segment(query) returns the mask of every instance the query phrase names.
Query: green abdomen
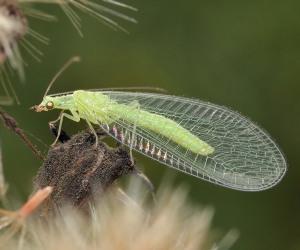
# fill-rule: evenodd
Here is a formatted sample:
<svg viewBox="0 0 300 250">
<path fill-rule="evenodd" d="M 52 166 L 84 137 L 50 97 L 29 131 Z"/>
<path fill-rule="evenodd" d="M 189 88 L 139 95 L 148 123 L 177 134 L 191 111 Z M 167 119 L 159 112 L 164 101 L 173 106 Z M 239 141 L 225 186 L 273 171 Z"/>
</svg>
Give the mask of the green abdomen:
<svg viewBox="0 0 300 250">
<path fill-rule="evenodd" d="M 214 152 L 214 148 L 213 148 L 205 142 L 200 139 L 174 121 L 161 115 L 155 114 L 142 110 L 128 106 L 117 104 L 115 108 L 114 108 L 119 117 L 130 122 L 131 123 L 137 126 L 145 128 L 164 136 L 169 139 L 187 149 L 195 153 L 202 155 L 208 155 Z"/>
</svg>

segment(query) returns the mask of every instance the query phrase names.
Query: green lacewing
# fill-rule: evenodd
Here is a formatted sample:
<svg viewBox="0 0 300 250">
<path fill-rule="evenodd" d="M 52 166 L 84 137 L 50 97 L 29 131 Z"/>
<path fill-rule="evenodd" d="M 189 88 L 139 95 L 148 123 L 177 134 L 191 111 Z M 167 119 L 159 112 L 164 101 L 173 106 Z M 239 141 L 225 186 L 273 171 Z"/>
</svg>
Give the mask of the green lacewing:
<svg viewBox="0 0 300 250">
<path fill-rule="evenodd" d="M 74 57 L 57 73 L 49 85 L 41 103 L 33 107 L 38 112 L 56 109 L 62 110 L 58 119 L 60 131 L 64 117 L 78 122 L 83 118 L 94 132 L 93 126 L 99 126 L 111 136 L 123 144 L 135 150 L 172 168 L 222 186 L 243 191 L 257 191 L 270 188 L 279 182 L 285 174 L 287 167 L 285 159 L 280 149 L 267 133 L 247 118 L 229 108 L 195 99 L 155 93 L 146 93 L 125 91 L 99 90 L 78 90 L 70 92 L 48 95 L 49 90 L 55 80 L 71 63 L 79 61 L 79 57 Z"/>
<path fill-rule="evenodd" d="M 110 135 L 122 143 L 149 157 L 171 167 L 200 178 L 230 188 L 248 191 L 257 191 L 272 187 L 282 178 L 286 170 L 286 163 L 282 153 L 278 147 L 268 134 L 247 118 L 225 107 L 193 99 L 154 93 L 146 93 L 115 91 L 92 91 L 78 90 L 73 92 L 45 96 L 41 104 L 36 107 L 36 111 L 46 111 L 54 109 L 58 109 L 71 112 L 68 114 L 63 112 L 59 119 L 62 124 L 63 116 L 77 122 L 81 119 L 87 121 L 89 125 L 98 125 Z"/>
</svg>

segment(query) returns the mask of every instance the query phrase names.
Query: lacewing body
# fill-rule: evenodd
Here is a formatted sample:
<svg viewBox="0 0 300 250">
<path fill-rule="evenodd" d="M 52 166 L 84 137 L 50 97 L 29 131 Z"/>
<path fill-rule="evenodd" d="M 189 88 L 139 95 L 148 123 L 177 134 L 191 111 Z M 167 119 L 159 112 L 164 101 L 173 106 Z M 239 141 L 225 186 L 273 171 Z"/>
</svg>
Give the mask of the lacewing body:
<svg viewBox="0 0 300 250">
<path fill-rule="evenodd" d="M 268 134 L 247 118 L 227 108 L 199 100 L 153 93 L 145 93 L 101 90 L 89 91 L 80 90 L 72 92 L 45 96 L 41 104 L 35 107 L 36 112 L 47 111 L 51 109 L 61 109 L 71 114 L 64 113 L 59 117 L 61 125 L 63 117 L 78 121 L 82 119 L 86 120 L 90 127 L 97 124 L 110 135 L 122 143 L 139 152 L 168 166 L 197 177 L 222 186 L 243 191 L 257 191 L 267 189 L 278 183 L 286 171 L 286 162 L 283 155 L 278 147 Z"/>
</svg>

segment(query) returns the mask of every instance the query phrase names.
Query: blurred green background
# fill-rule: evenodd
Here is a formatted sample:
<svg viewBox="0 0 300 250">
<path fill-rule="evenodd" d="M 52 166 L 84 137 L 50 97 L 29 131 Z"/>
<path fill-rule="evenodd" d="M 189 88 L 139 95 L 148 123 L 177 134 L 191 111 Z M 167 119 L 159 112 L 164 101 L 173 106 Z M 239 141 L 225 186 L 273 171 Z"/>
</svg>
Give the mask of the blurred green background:
<svg viewBox="0 0 300 250">
<path fill-rule="evenodd" d="M 129 0 L 125 2 L 139 8 L 138 12 L 127 11 L 116 7 L 111 7 L 137 19 L 138 25 L 114 18 L 131 33 L 115 32 L 87 15 L 82 15 L 84 39 L 80 38 L 64 14 L 55 6 L 42 6 L 42 9 L 57 16 L 60 21 L 51 23 L 29 19 L 31 28 L 50 38 L 52 43 L 48 46 L 37 43 L 31 39 L 44 53 L 41 64 L 35 61 L 26 53 L 22 53 L 29 66 L 26 69 L 26 84 L 19 84 L 16 78 L 14 85 L 23 105 L 5 108 L 19 120 L 20 126 L 48 144 L 54 141 L 48 130 L 48 121 L 56 119 L 58 112 L 36 114 L 27 108 L 40 102 L 49 81 L 65 61 L 73 55 L 81 55 L 82 63 L 73 66 L 58 80 L 53 88 L 52 93 L 71 90 L 109 87 L 148 86 L 164 88 L 171 94 L 197 98 L 233 108 L 255 121 L 269 132 L 281 147 L 286 156 L 289 166 L 288 172 L 280 184 L 268 191 L 249 193 L 230 190 L 202 181 L 167 168 L 136 153 L 137 162 L 158 187 L 166 175 L 174 176 L 176 186 L 184 183 L 190 190 L 190 198 L 194 203 L 214 206 L 216 213 L 213 227 L 225 232 L 232 228 L 240 229 L 241 236 L 232 249 L 252 250 L 267 249 L 300 249 L 300 161 L 299 150 L 300 138 L 299 134 L 300 122 L 300 26 L 300 1 L 225 1 L 139 1 Z M 10 185 L 10 192 L 18 195 L 23 199 L 29 195 L 32 187 L 32 179 L 41 164 L 16 136 L 1 126 L 1 139 L 6 177 Z M 67 131 L 76 132 L 82 127 L 67 120 L 63 125 Z"/>
</svg>

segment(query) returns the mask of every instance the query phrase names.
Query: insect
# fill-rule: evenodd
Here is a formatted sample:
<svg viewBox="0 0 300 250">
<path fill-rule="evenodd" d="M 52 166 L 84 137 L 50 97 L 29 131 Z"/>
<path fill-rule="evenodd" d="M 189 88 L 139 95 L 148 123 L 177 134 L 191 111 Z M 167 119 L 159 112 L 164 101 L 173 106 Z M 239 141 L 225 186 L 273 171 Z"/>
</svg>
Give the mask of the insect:
<svg viewBox="0 0 300 250">
<path fill-rule="evenodd" d="M 50 88 L 57 76 L 71 63 L 79 58 L 72 58 L 55 77 L 47 89 L 42 102 L 32 108 L 37 112 L 47 111 L 57 109 L 63 110 L 55 122 L 59 122 L 58 135 L 61 129 L 64 117 L 77 122 L 84 119 L 95 135 L 94 125 L 100 126 L 104 131 L 123 144 L 139 152 L 168 166 L 197 177 L 229 188 L 246 191 L 257 191 L 267 189 L 278 183 L 286 173 L 286 161 L 279 148 L 267 133 L 247 118 L 228 108 L 214 104 L 193 99 L 154 93 L 147 93 L 101 90 L 94 90 L 90 91 L 80 90 L 71 92 L 47 95 Z"/>
</svg>

